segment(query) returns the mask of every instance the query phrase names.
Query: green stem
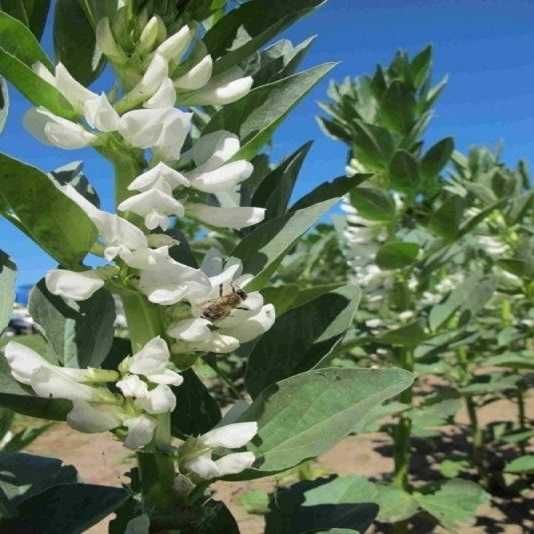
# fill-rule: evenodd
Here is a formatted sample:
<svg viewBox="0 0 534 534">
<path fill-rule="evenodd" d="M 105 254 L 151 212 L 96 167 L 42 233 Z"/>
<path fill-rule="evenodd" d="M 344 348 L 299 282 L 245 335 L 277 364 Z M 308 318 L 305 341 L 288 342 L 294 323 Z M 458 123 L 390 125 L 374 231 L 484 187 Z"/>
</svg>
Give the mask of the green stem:
<svg viewBox="0 0 534 534">
<path fill-rule="evenodd" d="M 409 416 L 401 415 L 393 432 L 394 444 L 394 469 L 393 484 L 397 487 L 405 491 L 409 491 L 410 489 L 408 477 L 409 473 L 411 455 L 410 450 L 411 426 L 411 420 Z M 414 360 L 413 351 L 409 349 L 403 348 L 400 352 L 400 363 L 401 367 L 409 371 L 413 371 L 414 365 Z M 401 393 L 399 401 L 411 407 L 413 403 L 413 393 L 412 386 Z"/>
<path fill-rule="evenodd" d="M 519 429 L 520 432 L 523 432 L 527 430 L 526 417 L 525 402 L 523 386 L 519 385 L 517 392 L 518 413 Z M 525 442 L 521 441 L 519 444 L 520 452 L 522 455 L 526 454 Z"/>
<path fill-rule="evenodd" d="M 484 437 L 482 429 L 480 427 L 475 402 L 471 396 L 464 396 L 467 412 L 470 424 L 472 442 L 471 457 L 480 479 L 484 481 L 486 478 L 483 455 L 484 455 Z"/>
</svg>

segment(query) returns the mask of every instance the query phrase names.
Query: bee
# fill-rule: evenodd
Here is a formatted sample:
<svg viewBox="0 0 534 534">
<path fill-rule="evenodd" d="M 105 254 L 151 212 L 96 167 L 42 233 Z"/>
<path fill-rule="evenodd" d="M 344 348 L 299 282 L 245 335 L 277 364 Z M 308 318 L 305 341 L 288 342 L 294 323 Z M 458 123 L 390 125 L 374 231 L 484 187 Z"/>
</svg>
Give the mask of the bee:
<svg viewBox="0 0 534 534">
<path fill-rule="evenodd" d="M 221 320 L 229 316 L 234 309 L 247 310 L 247 308 L 239 305 L 247 298 L 247 294 L 243 289 L 232 287 L 232 293 L 225 295 L 223 293 L 223 287 L 222 283 L 219 287 L 219 297 L 213 300 L 203 309 L 202 318 L 212 321 L 216 321 Z"/>
</svg>

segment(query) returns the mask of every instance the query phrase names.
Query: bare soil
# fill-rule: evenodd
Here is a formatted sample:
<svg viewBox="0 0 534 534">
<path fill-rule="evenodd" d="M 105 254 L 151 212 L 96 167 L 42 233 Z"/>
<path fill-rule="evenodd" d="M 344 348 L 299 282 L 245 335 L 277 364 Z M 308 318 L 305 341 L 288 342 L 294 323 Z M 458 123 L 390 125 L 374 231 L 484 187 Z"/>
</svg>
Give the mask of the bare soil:
<svg viewBox="0 0 534 534">
<path fill-rule="evenodd" d="M 77 433 L 63 424 L 58 424 L 35 442 L 28 450 L 33 453 L 61 458 L 65 463 L 75 465 L 84 481 L 93 483 L 119 486 L 123 480 L 120 475 L 128 470 L 131 459 L 122 445 L 107 434 L 89 435 Z M 318 459 L 318 466 L 328 473 L 357 474 L 376 480 L 387 478 L 393 467 L 390 437 L 383 433 L 375 433 L 349 437 Z M 497 494 L 492 496 L 491 503 L 481 508 L 473 525 L 461 528 L 461 534 L 497 533 L 516 534 L 534 532 L 534 490 L 520 496 L 510 494 Z M 460 412 L 457 417 L 458 426 L 446 428 L 440 438 L 414 441 L 413 470 L 417 478 L 414 482 L 438 479 L 440 475 L 435 466 L 437 462 L 456 452 L 465 452 L 469 446 L 466 413 Z M 246 483 L 226 483 L 220 482 L 215 485 L 216 497 L 226 503 L 236 518 L 243 534 L 262 534 L 264 521 L 261 516 L 248 514 L 240 503 L 241 495 L 252 489 L 260 489 L 268 491 L 275 486 L 271 477 Z M 480 420 L 483 425 L 504 421 L 513 421 L 516 416 L 516 407 L 510 401 L 502 400 L 486 406 L 480 410 Z M 422 520 L 412 526 L 412 532 L 424 534 L 445 531 L 427 520 Z M 106 534 L 109 518 L 87 532 L 91 534 Z M 375 525 L 374 532 L 389 532 L 389 527 L 382 525 Z M 534 396 L 528 402 L 529 414 L 534 413 Z M 505 449 L 501 452 L 505 459 L 511 451 Z M 495 461 L 503 461 L 502 457 Z"/>
</svg>

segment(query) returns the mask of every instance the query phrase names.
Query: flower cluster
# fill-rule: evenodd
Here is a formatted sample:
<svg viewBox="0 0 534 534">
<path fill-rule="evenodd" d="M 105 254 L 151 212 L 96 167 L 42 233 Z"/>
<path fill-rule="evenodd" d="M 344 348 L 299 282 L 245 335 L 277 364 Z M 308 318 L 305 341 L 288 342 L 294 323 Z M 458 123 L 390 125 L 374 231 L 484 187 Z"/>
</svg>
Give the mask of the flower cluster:
<svg viewBox="0 0 534 534">
<path fill-rule="evenodd" d="M 147 156 L 147 163 L 121 193 L 118 214 L 100 210 L 71 185 L 56 186 L 85 212 L 99 233 L 96 250 L 110 263 L 103 267 L 75 271 L 62 268 L 52 269 L 45 277 L 46 288 L 53 294 L 74 301 L 85 301 L 105 286 L 116 291 L 136 292 L 161 309 L 161 333 L 122 361 L 116 370 L 67 368 L 51 363 L 31 349 L 14 341 L 6 346 L 5 353 L 14 379 L 31 388 L 38 397 L 70 400 L 73 404 L 66 420 L 71 427 L 83 432 L 112 431 L 134 450 L 151 444 L 162 433 L 168 432 L 168 415 L 178 408 L 174 389 L 182 384 L 180 356 L 200 352 L 229 353 L 268 330 L 275 321 L 275 309 L 256 291 L 244 292 L 254 276 L 245 274 L 239 258 L 225 258 L 216 248 L 208 252 L 199 269 L 176 261 L 172 253 L 177 241 L 165 232 L 186 215 L 211 226 L 238 229 L 263 221 L 264 209 L 239 206 L 239 185 L 251 176 L 254 167 L 239 156 L 241 148 L 239 137 L 222 129 L 192 139 L 192 112 L 176 107 L 177 101 L 184 105 L 222 105 L 238 100 L 250 91 L 253 80 L 235 69 L 212 77 L 213 60 L 192 45 L 196 33 L 187 25 L 168 37 L 160 19 L 155 17 L 146 24 L 134 55 L 145 70 L 137 78 L 129 71 L 125 92 L 118 99 L 95 93 L 78 83 L 61 63 L 52 72 L 42 64 L 35 64 L 34 71 L 63 95 L 77 115 L 77 120 L 67 120 L 42 107 L 30 110 L 25 117 L 26 127 L 43 142 L 68 149 L 92 146 L 103 151 L 111 145 L 132 154 Z M 256 423 L 236 423 L 187 440 L 177 452 L 180 472 L 194 481 L 207 480 L 247 469 L 254 461 L 254 454 L 236 452 L 220 457 L 220 450 L 242 448 L 258 432 Z M 98 50 L 117 68 L 130 60 L 114 39 L 108 19 L 102 19 L 96 28 Z"/>
</svg>

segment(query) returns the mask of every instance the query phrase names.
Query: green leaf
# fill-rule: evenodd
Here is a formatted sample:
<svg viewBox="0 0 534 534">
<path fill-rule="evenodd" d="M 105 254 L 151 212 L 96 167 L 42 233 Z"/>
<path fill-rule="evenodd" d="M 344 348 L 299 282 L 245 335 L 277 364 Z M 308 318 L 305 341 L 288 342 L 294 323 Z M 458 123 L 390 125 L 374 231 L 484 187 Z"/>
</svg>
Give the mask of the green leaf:
<svg viewBox="0 0 534 534">
<path fill-rule="evenodd" d="M 376 171 L 382 171 L 388 168 L 394 149 L 394 144 L 393 137 L 387 129 L 377 126 L 371 124 L 367 124 L 360 120 L 354 120 L 351 124 L 354 130 L 354 137 L 353 142 L 356 158 L 364 164 L 364 166 Z"/>
<path fill-rule="evenodd" d="M 507 463 L 504 468 L 505 472 L 516 474 L 530 474 L 534 473 L 534 455 L 525 455 L 515 459 L 512 461 Z"/>
<path fill-rule="evenodd" d="M 47 289 L 43 278 L 33 289 L 30 296 L 29 310 L 34 320 L 44 328 L 48 340 L 59 360 L 64 366 L 78 368 L 99 367 L 108 355 L 113 343 L 115 314 L 115 305 L 112 295 L 105 288 L 101 289 L 85 301 L 76 302 L 71 300 L 67 301 L 50 293 Z"/>
<path fill-rule="evenodd" d="M 189 369 L 181 373 L 185 381 L 178 387 L 173 389 L 175 395 L 177 400 L 177 404 L 180 408 L 171 413 L 171 423 L 173 435 L 184 436 L 195 436 L 206 433 L 218 424 L 221 419 L 221 414 L 217 403 L 211 395 L 206 387 L 192 370 Z"/>
<path fill-rule="evenodd" d="M 259 465 L 243 475 L 248 478 L 257 474 L 282 471 L 323 453 L 348 434 L 355 431 L 355 424 L 372 408 L 406 389 L 413 381 L 413 374 L 400 369 L 385 369 L 379 370 L 326 368 L 309 371 L 274 384 L 262 392 L 242 417 L 241 421 L 257 421 L 259 426 L 258 435 L 248 447 L 259 460 Z"/>
<path fill-rule="evenodd" d="M 391 331 L 380 337 L 378 341 L 392 345 L 408 347 L 415 347 L 427 339 L 424 328 L 424 320 L 420 320 Z"/>
<path fill-rule="evenodd" d="M 8 325 L 11 317 L 15 296 L 16 266 L 3 251 L 0 250 L 0 335 Z"/>
<path fill-rule="evenodd" d="M 282 216 L 286 213 L 290 198 L 292 193 L 299 173 L 303 163 L 311 147 L 312 142 L 308 142 L 283 161 L 269 174 L 265 177 L 252 198 L 251 203 L 252 206 L 267 208 L 266 217 L 267 220 Z"/>
<path fill-rule="evenodd" d="M 408 152 L 404 150 L 397 150 L 393 156 L 389 168 L 390 179 L 392 187 L 397 190 L 409 194 L 414 194 L 417 190 L 419 183 L 419 176 L 417 162 L 413 156 Z"/>
<path fill-rule="evenodd" d="M 299 237 L 312 227 L 314 223 L 336 203 L 338 199 L 334 198 L 317 203 L 305 208 L 290 212 L 282 217 L 276 218 L 261 224 L 243 239 L 232 252 L 232 256 L 240 258 L 243 262 L 244 272 L 255 274 L 255 279 L 248 288 L 252 290 L 259 289 L 265 285 L 291 247 Z"/>
<path fill-rule="evenodd" d="M 486 275 L 483 273 L 473 273 L 459 286 L 449 295 L 445 301 L 437 305 L 432 308 L 429 316 L 429 325 L 431 330 L 436 331 L 450 319 L 452 315 L 458 312 L 460 313 L 460 325 L 464 325 L 481 311 L 492 296 L 496 288 L 496 281 L 494 277 Z"/>
<path fill-rule="evenodd" d="M 413 92 L 408 85 L 399 80 L 394 80 L 387 89 L 381 100 L 381 105 L 379 109 L 381 118 L 388 127 L 402 134 L 408 134 L 410 131 L 415 121 L 415 115 L 416 103 Z"/>
<path fill-rule="evenodd" d="M 52 69 L 51 62 L 30 30 L 18 20 L 0 11 L 0 74 L 14 85 L 32 102 L 36 105 L 40 105 L 45 107 L 55 114 L 71 120 L 77 116 L 71 105 L 58 90 L 35 74 L 31 68 L 34 63 L 41 62 Z"/>
<path fill-rule="evenodd" d="M 454 531 L 461 525 L 465 525 L 473 520 L 479 506 L 485 503 L 489 500 L 489 495 L 478 485 L 470 481 L 458 479 L 454 479 L 444 483 L 436 493 L 426 494 L 416 493 L 412 494 L 414 498 L 422 508 L 434 517 L 447 529 Z"/>
<path fill-rule="evenodd" d="M 521 354 L 511 353 L 504 353 L 506 354 L 497 355 L 490 357 L 484 360 L 484 364 L 489 367 L 491 366 L 504 367 L 516 370 L 526 369 L 530 370 L 534 370 L 534 354 L 530 353 Z"/>
<path fill-rule="evenodd" d="M 74 78 L 84 85 L 88 85 L 97 78 L 104 64 L 101 60 L 95 69 L 93 67 L 93 60 L 96 44 L 95 31 L 81 6 L 77 1 L 69 0 L 57 0 L 56 5 L 53 32 L 55 53 L 58 61 L 62 62 Z"/>
<path fill-rule="evenodd" d="M 21 229 L 49 254 L 64 266 L 75 267 L 79 265 L 94 243 L 97 235 L 97 230 L 87 215 L 76 203 L 66 196 L 57 188 L 49 177 L 38 169 L 0 153 L 0 196 L 11 210 L 9 214 L 15 217 Z M 44 209 L 52 205 L 54 209 Z"/>
<path fill-rule="evenodd" d="M 408 412 L 403 412 L 412 420 L 412 431 L 414 436 L 422 438 L 439 435 L 441 432 L 441 427 L 458 412 L 462 405 L 461 398 L 437 398 L 426 399 L 419 407 Z"/>
<path fill-rule="evenodd" d="M 415 243 L 396 241 L 391 241 L 381 246 L 376 255 L 376 264 L 382 269 L 401 269 L 409 266 L 414 263 L 417 259 L 420 249 L 419 245 Z"/>
<path fill-rule="evenodd" d="M 415 87 L 418 88 L 422 86 L 428 77 L 432 66 L 432 46 L 428 45 L 412 59 L 410 66 L 411 72 Z"/>
<path fill-rule="evenodd" d="M 326 0 L 294 0 L 289 4 L 284 0 L 254 0 L 248 2 L 229 13 L 218 21 L 206 34 L 203 40 L 209 52 L 217 60 L 214 67 L 214 73 L 219 74 L 238 64 L 253 54 L 280 32 L 300 18 L 322 4 Z"/>
<path fill-rule="evenodd" d="M 434 145 L 426 152 L 421 161 L 420 168 L 421 175 L 425 180 L 429 180 L 435 177 L 437 177 L 449 161 L 454 150 L 454 140 L 449 137 L 440 141 Z"/>
<path fill-rule="evenodd" d="M 129 498 L 129 492 L 122 488 L 110 487 L 79 483 L 77 484 L 63 484 L 47 489 L 42 493 L 24 501 L 18 508 L 18 517 L 15 522 L 22 520 L 23 524 L 28 525 L 41 534 L 56 534 L 60 532 L 83 532 L 99 522 L 114 511 Z"/>
<path fill-rule="evenodd" d="M 241 140 L 241 149 L 232 159 L 252 159 L 270 139 L 274 132 L 294 106 L 336 65 L 332 63 L 328 63 L 254 89 L 246 96 L 238 101 L 223 107 L 210 121 L 203 132 L 204 134 L 219 130 L 226 130 L 238 135 Z"/>
<path fill-rule="evenodd" d="M 454 240 L 457 237 L 465 209 L 467 205 L 465 199 L 457 195 L 454 195 L 445 200 L 445 201 L 430 218 L 428 225 L 430 230 L 442 237 L 450 241 Z"/>
<path fill-rule="evenodd" d="M 245 509 L 249 514 L 254 514 L 263 515 L 267 513 L 269 509 L 269 495 L 267 492 L 260 490 L 250 490 L 240 496 L 239 502 Z"/>
<path fill-rule="evenodd" d="M 44 30 L 47 17 L 50 6 L 50 0 L 1 0 L 0 5 L 2 10 L 20 21 L 31 30 L 38 40 L 40 40 Z"/>
<path fill-rule="evenodd" d="M 12 453 L 0 452 L 0 469 L 2 473 L 0 480 L 0 488 L 12 504 L 16 506 L 25 500 L 37 495 L 49 488 L 61 484 L 74 484 L 77 480 L 77 472 L 73 466 L 64 465 L 61 460 L 22 453 Z"/>
<path fill-rule="evenodd" d="M 299 307 L 292 309 L 277 319 L 273 327 L 261 337 L 250 354 L 245 381 L 248 393 L 255 397 L 268 386 L 278 381 L 317 366 L 323 366 L 331 352 L 344 336 L 345 332 L 351 325 L 359 302 L 360 292 L 355 286 L 345 286 L 320 296 Z"/>
<path fill-rule="evenodd" d="M 8 88 L 6 83 L 4 79 L 0 76 L 0 135 L 4 129 L 7 119 L 9 108 L 10 103 L 9 98 Z"/>
<path fill-rule="evenodd" d="M 358 187 L 351 191 L 350 196 L 351 203 L 358 211 L 361 216 L 369 220 L 387 222 L 393 220 L 396 214 L 396 209 L 394 199 L 390 193 L 376 188 L 368 187 Z"/>
<path fill-rule="evenodd" d="M 330 482 L 320 479 L 312 481 L 302 481 L 288 488 L 284 488 L 276 492 L 271 500 L 269 512 L 266 516 L 266 523 L 265 534 L 290 534 L 314 532 L 333 532 L 362 533 L 366 532 L 378 514 L 378 506 L 367 500 L 363 502 L 355 502 L 336 492 L 336 482 L 342 479 L 335 479 Z"/>
<path fill-rule="evenodd" d="M 2 450 L 5 452 L 17 452 L 25 449 L 39 437 L 54 425 L 54 422 L 35 427 L 30 427 L 15 433 L 3 447 Z"/>
<path fill-rule="evenodd" d="M 239 534 L 239 528 L 237 523 L 227 506 L 222 502 L 211 499 L 203 505 L 199 512 L 197 519 L 191 522 L 189 529 L 183 530 L 184 534 Z"/>
</svg>

